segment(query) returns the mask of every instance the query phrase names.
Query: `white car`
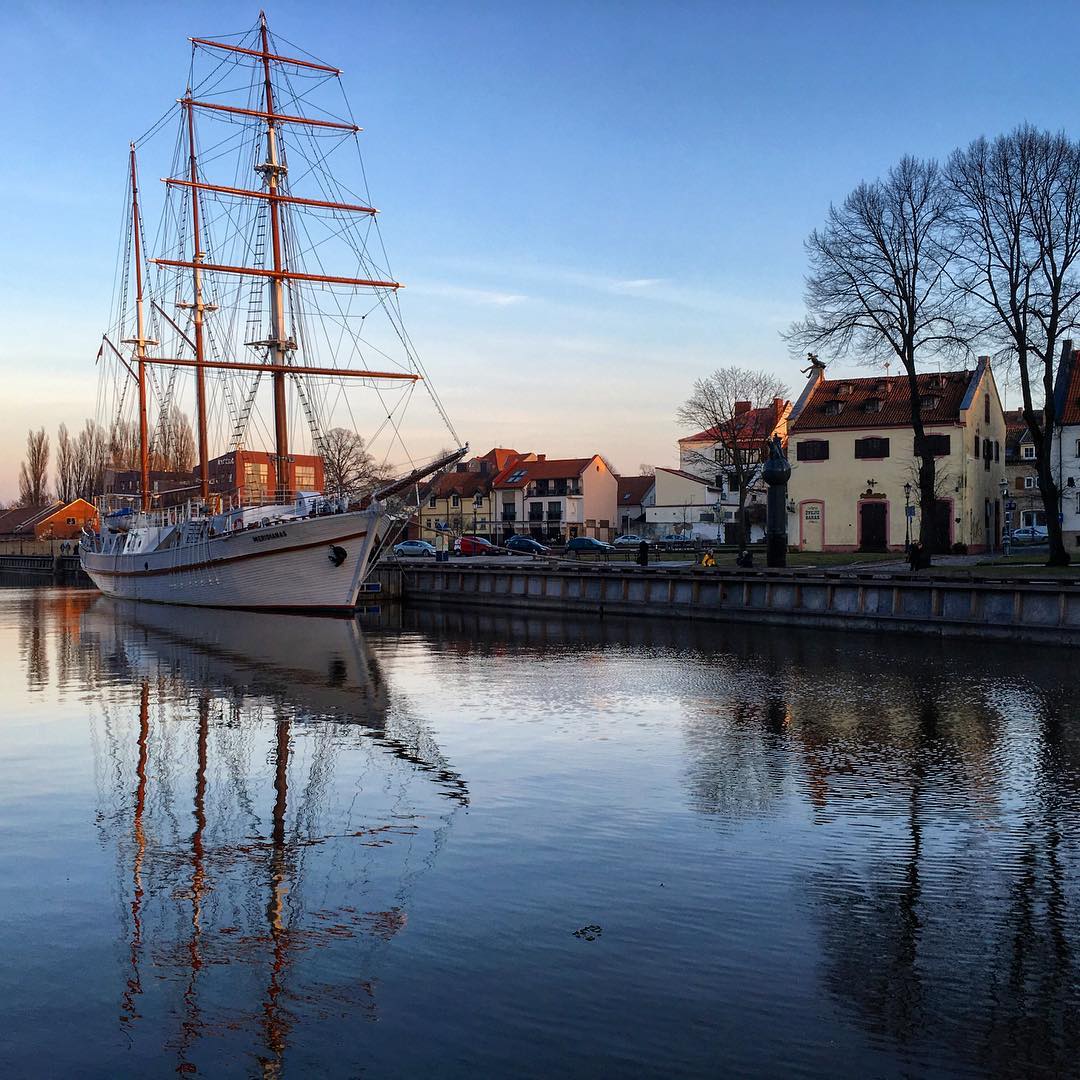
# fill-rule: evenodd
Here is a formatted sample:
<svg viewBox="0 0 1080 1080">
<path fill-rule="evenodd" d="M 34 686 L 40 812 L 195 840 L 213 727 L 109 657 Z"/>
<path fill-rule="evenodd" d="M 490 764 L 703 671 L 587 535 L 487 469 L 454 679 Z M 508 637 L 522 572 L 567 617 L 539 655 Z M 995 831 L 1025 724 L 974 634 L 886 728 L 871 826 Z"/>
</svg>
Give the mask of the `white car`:
<svg viewBox="0 0 1080 1080">
<path fill-rule="evenodd" d="M 395 545 L 393 549 L 395 555 L 409 557 L 415 556 L 426 557 L 431 557 L 435 555 L 436 550 L 432 544 L 422 540 L 405 540 Z"/>
<path fill-rule="evenodd" d="M 1025 526 L 1014 530 L 1011 538 L 1014 543 L 1038 543 L 1045 542 L 1048 538 L 1048 530 L 1046 526 L 1032 525 L 1034 526 Z"/>
<path fill-rule="evenodd" d="M 643 541 L 651 546 L 653 542 L 647 538 L 632 534 L 625 534 L 617 537 L 612 541 L 613 546 L 617 547 L 638 547 Z"/>
</svg>

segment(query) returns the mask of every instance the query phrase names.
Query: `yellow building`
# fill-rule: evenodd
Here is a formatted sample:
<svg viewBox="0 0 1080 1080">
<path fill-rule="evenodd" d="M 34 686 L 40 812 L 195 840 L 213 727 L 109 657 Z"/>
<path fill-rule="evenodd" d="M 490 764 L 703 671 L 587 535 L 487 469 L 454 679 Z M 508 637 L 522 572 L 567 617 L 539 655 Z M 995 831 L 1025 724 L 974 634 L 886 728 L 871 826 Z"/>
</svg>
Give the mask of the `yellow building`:
<svg viewBox="0 0 1080 1080">
<path fill-rule="evenodd" d="M 493 487 L 494 480 L 510 463 L 520 460 L 535 460 L 535 453 L 521 454 L 514 449 L 494 448 L 486 454 L 457 465 L 455 470 L 436 477 L 430 486 L 420 506 L 418 538 L 434 543 L 439 532 L 447 532 L 453 537 L 464 535 L 477 535 L 493 540 L 503 532 Z"/>
<path fill-rule="evenodd" d="M 823 365 L 816 365 L 790 416 L 788 455 L 793 468 L 788 492 L 795 521 L 789 521 L 789 540 L 804 551 L 903 551 L 908 538 L 919 537 L 917 462 L 910 422 L 910 396 L 907 375 L 852 379 L 826 379 Z M 980 357 L 974 371 L 929 373 L 918 376 L 923 422 L 937 459 L 936 550 L 946 551 L 958 544 L 975 553 L 997 547 L 1002 531 L 1001 483 L 1004 475 L 1005 419 L 988 358 Z"/>
</svg>

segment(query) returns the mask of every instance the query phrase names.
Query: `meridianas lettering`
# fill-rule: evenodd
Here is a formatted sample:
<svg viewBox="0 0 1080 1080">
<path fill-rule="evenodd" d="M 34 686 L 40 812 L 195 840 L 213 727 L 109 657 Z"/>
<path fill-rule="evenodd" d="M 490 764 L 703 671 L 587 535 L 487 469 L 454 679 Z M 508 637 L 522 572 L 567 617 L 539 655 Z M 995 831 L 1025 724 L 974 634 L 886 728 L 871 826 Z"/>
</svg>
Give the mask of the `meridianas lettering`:
<svg viewBox="0 0 1080 1080">
<path fill-rule="evenodd" d="M 258 543 L 273 539 L 286 537 L 287 533 L 286 530 L 276 530 L 276 531 L 259 535 L 252 537 L 253 542 Z"/>
</svg>

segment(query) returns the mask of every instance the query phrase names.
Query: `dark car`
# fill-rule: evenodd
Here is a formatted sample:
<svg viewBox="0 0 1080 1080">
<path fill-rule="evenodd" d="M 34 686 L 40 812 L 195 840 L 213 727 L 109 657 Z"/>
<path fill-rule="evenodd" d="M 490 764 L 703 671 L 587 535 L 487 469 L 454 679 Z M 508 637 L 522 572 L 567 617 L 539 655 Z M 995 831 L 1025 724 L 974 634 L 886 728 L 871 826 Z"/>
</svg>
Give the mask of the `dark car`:
<svg viewBox="0 0 1080 1080">
<path fill-rule="evenodd" d="M 527 554 L 544 555 L 548 553 L 548 548 L 531 537 L 515 534 L 507 539 L 504 546 L 510 551 Z"/>
<path fill-rule="evenodd" d="M 497 550 L 491 542 L 481 537 L 469 535 L 464 535 L 455 542 L 454 549 L 456 553 L 465 556 L 497 554 Z"/>
<path fill-rule="evenodd" d="M 592 537 L 583 536 L 571 538 L 566 545 L 566 552 L 578 554 L 586 553 L 601 554 L 611 553 L 615 550 L 612 545 Z"/>
</svg>

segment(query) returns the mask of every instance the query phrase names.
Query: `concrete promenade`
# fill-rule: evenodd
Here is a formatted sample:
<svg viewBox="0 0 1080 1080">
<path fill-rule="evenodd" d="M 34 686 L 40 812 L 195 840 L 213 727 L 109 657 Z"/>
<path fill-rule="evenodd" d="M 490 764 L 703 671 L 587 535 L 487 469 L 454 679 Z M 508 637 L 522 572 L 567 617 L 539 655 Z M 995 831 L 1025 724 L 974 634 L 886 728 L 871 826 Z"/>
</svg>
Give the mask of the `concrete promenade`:
<svg viewBox="0 0 1080 1080">
<path fill-rule="evenodd" d="M 399 591 L 409 603 L 468 603 L 528 610 L 591 614 L 624 614 L 658 618 L 681 618 L 868 630 L 887 630 L 981 639 L 1032 641 L 1080 646 L 1080 580 L 1069 578 L 1034 581 L 903 573 L 876 568 L 835 570 L 731 570 L 681 566 L 573 565 L 520 561 L 514 565 L 488 560 L 459 560 L 444 564 L 408 560 L 376 571 L 388 597 Z"/>
</svg>

